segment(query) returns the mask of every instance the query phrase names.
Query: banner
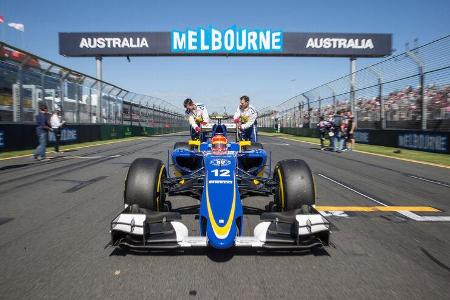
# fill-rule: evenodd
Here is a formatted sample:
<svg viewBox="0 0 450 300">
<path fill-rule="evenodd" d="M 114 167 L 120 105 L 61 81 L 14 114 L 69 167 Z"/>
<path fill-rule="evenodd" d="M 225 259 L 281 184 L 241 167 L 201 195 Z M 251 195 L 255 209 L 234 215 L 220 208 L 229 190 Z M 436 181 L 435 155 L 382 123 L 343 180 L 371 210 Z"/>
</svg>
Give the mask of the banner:
<svg viewBox="0 0 450 300">
<path fill-rule="evenodd" d="M 280 30 L 264 29 L 245 29 L 234 27 L 223 30 L 209 27 L 168 32 L 101 32 L 59 33 L 59 44 L 60 54 L 66 56 L 317 56 L 340 57 L 381 57 L 391 54 L 392 34 L 352 33 L 314 33 L 284 32 Z"/>
</svg>

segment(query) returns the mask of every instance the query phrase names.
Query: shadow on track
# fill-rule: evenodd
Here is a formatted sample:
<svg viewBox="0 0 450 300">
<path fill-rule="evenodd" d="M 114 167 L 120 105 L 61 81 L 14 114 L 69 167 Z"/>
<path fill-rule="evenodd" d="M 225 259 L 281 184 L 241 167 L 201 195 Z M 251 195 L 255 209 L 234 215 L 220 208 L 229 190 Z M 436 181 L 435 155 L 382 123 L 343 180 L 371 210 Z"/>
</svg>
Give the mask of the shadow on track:
<svg viewBox="0 0 450 300">
<path fill-rule="evenodd" d="M 130 249 L 120 248 L 116 248 L 111 252 L 109 256 L 122 256 L 124 257 L 128 255 L 139 256 L 206 256 L 212 261 L 218 263 L 224 263 L 230 261 L 235 256 L 269 256 L 273 257 L 292 256 L 303 256 L 312 255 L 317 257 L 324 256 L 331 256 L 325 248 L 314 248 L 310 250 L 274 251 L 269 251 L 258 249 L 259 250 L 248 248 L 249 249 L 239 248 L 233 248 L 225 250 L 220 250 L 208 247 L 208 248 L 189 249 L 166 251 L 135 251 Z"/>
</svg>

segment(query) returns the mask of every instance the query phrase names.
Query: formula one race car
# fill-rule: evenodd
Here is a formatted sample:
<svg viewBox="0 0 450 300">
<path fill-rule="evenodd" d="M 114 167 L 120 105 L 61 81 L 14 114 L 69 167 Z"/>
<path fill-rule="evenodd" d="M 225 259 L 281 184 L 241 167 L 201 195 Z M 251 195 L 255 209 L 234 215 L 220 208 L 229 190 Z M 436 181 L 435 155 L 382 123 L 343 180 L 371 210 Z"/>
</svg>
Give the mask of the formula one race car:
<svg viewBox="0 0 450 300">
<path fill-rule="evenodd" d="M 276 164 L 272 177 L 263 177 L 267 155 L 261 144 L 245 141 L 231 142 L 227 139 L 225 126 L 220 124 L 214 128 L 208 142 L 193 141 L 176 143 L 171 155 L 175 173 L 175 177 L 168 177 L 168 170 L 161 160 L 150 158 L 138 158 L 131 165 L 126 178 L 124 196 L 125 209 L 111 221 L 111 245 L 137 250 L 163 250 L 198 247 L 212 247 L 218 249 L 227 249 L 233 247 L 246 247 L 276 250 L 294 250 L 309 249 L 328 245 L 330 232 L 328 221 L 314 209 L 315 201 L 315 189 L 313 177 L 309 167 L 303 160 L 295 159 L 282 160 Z M 199 205 L 183 208 L 173 209 L 168 196 L 182 195 L 192 197 L 200 201 Z M 199 228 L 199 236 L 189 236 L 187 227 L 180 222 L 182 213 L 195 213 Z M 265 209 L 243 206 L 243 199 L 251 196 L 262 196 L 273 197 L 273 201 L 269 201 Z M 252 236 L 244 236 L 244 214 L 258 214 L 261 221 L 255 228 Z"/>
</svg>

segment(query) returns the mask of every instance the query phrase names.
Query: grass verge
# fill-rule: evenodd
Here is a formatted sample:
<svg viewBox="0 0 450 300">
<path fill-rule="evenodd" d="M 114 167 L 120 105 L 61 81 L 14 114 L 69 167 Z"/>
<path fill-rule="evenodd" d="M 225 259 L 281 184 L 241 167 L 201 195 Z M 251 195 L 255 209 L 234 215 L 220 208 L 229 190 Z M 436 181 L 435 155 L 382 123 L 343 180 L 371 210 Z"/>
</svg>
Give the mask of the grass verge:
<svg viewBox="0 0 450 300">
<path fill-rule="evenodd" d="M 407 160 L 416 162 L 436 164 L 441 166 L 450 167 L 450 155 L 446 154 L 433 153 L 421 151 L 410 150 L 401 148 L 387 147 L 374 145 L 360 144 L 356 144 L 354 149 L 356 153 L 357 152 L 386 156 L 403 160 Z M 291 139 L 314 144 L 320 145 L 319 138 L 304 137 L 280 133 L 259 133 L 266 136 L 272 136 Z M 400 149 L 400 153 L 394 153 L 399 151 Z"/>
<path fill-rule="evenodd" d="M 67 151 L 96 146 L 111 144 L 141 139 L 144 137 L 126 137 L 128 138 L 123 138 L 110 140 L 96 141 L 81 143 L 76 144 L 64 145 L 60 146 L 60 151 Z M 12 151 L 4 152 L 0 152 L 0 160 L 9 159 L 19 157 L 24 157 L 32 155 L 35 149 L 29 149 L 27 150 Z M 51 153 L 55 153 L 53 146 L 45 148 L 47 154 Z"/>
</svg>

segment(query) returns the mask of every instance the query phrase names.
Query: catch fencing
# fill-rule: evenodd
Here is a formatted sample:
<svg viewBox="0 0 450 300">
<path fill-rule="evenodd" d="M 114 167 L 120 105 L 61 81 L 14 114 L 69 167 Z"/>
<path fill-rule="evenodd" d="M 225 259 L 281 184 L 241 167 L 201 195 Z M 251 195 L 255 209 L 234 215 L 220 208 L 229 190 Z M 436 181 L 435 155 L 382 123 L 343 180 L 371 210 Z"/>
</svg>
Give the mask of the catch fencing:
<svg viewBox="0 0 450 300">
<path fill-rule="evenodd" d="M 100 124 L 135 125 L 154 128 L 187 128 L 183 113 L 181 109 L 159 98 L 132 92 L 107 82 L 98 80 L 88 75 L 75 71 L 7 44 L 0 42 L 0 123 L 18 123 L 25 124 L 34 122 L 34 117 L 38 112 L 40 103 L 46 103 L 50 111 L 61 110 L 65 121 L 71 124 Z"/>
<path fill-rule="evenodd" d="M 437 131 L 446 132 L 450 131 L 450 35 L 390 57 L 373 65 L 319 86 L 289 99 L 274 107 L 268 107 L 259 111 L 258 125 L 267 128 L 274 128 L 278 126 L 285 128 L 314 128 L 319 121 L 320 116 L 328 118 L 340 110 L 352 111 L 357 121 L 358 129 L 396 129 Z M 353 75 L 356 81 L 351 81 Z"/>
</svg>

